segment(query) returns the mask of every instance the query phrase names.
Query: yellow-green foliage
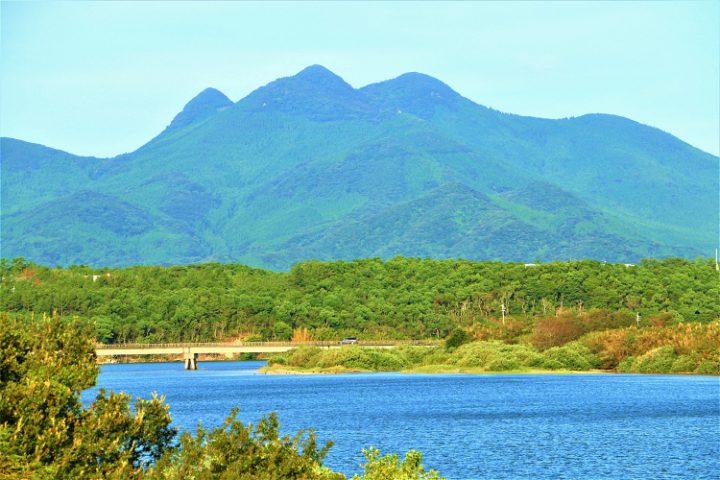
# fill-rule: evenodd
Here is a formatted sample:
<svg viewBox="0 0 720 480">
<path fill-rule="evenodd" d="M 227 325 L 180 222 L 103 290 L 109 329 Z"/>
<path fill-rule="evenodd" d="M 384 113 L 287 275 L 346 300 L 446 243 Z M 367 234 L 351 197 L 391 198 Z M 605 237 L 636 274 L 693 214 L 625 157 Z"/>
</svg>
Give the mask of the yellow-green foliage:
<svg viewBox="0 0 720 480">
<path fill-rule="evenodd" d="M 542 368 L 543 356 L 530 347 L 522 345 L 510 345 L 495 341 L 489 342 L 473 342 L 460 347 L 449 357 L 449 363 L 463 367 L 481 368 L 493 371 L 515 370 L 530 367 Z"/>
<path fill-rule="evenodd" d="M 284 365 L 303 368 L 328 368 L 340 366 L 350 369 L 377 371 L 392 371 L 401 370 L 409 366 L 410 362 L 406 356 L 410 348 L 394 350 L 386 349 L 371 349 L 354 346 L 346 346 L 341 348 L 323 349 L 303 346 L 286 353 L 274 356 L 268 361 L 272 365 Z"/>
<path fill-rule="evenodd" d="M 0 319 L 0 434 L 0 477 L 18 478 L 138 478 L 142 476 L 144 466 L 160 456 L 166 449 L 171 448 L 175 430 L 171 428 L 168 407 L 157 397 L 150 400 L 137 399 L 131 412 L 129 395 L 100 392 L 90 408 L 84 408 L 80 401 L 80 391 L 94 384 L 98 371 L 95 360 L 92 326 L 76 321 L 65 322 L 55 317 L 44 317 L 37 320 L 3 315 Z"/>
<path fill-rule="evenodd" d="M 596 368 L 600 362 L 598 357 L 586 346 L 577 342 L 539 352 L 530 345 L 511 345 L 497 341 L 470 342 L 450 351 L 443 347 L 404 346 L 396 349 L 381 349 L 361 348 L 356 346 L 325 350 L 316 348 L 302 347 L 274 357 L 269 361 L 270 365 L 284 365 L 303 369 L 331 369 L 339 366 L 347 368 L 374 371 L 395 371 L 426 366 L 442 366 L 491 371 L 504 371 L 530 369 L 542 369 L 585 370 Z"/>
<path fill-rule="evenodd" d="M 339 366 L 347 368 L 375 371 L 391 371 L 431 366 L 490 371 L 526 370 L 530 369 L 583 371 L 594 369 L 603 369 L 643 373 L 681 373 L 720 374 L 720 320 L 705 324 L 681 324 L 662 327 L 623 328 L 585 334 L 581 339 L 540 351 L 528 344 L 508 344 L 497 340 L 471 342 L 449 350 L 443 347 L 405 346 L 394 350 L 361 348 L 357 346 L 326 350 L 303 347 L 273 358 L 270 363 L 300 368 L 328 369 Z"/>
<path fill-rule="evenodd" d="M 600 360 L 598 356 L 592 353 L 587 346 L 579 342 L 571 342 L 567 344 L 559 347 L 553 347 L 543 352 L 544 361 L 543 367 L 549 369 L 565 369 L 579 371 L 594 369 L 600 367 Z"/>
<path fill-rule="evenodd" d="M 422 465 L 422 457 L 421 453 L 413 450 L 407 452 L 405 459 L 400 461 L 397 454 L 392 454 L 381 456 L 379 450 L 374 448 L 370 448 L 363 451 L 366 461 L 363 465 L 364 473 L 362 476 L 354 475 L 352 480 L 436 480 L 444 480 L 437 471 L 433 470 L 426 471 Z"/>
<path fill-rule="evenodd" d="M 216 479 L 267 480 L 284 479 L 343 480 L 345 476 L 322 467 L 322 460 L 331 446 L 331 442 L 319 449 L 313 432 L 306 435 L 302 432 L 293 437 L 279 435 L 279 423 L 275 414 L 264 417 L 255 427 L 251 424 L 244 425 L 236 419 L 238 409 L 234 409 L 222 426 L 209 430 L 199 426 L 194 436 L 185 431 L 180 440 L 180 447 L 167 452 L 147 473 L 146 478 L 153 480 L 183 480 L 187 479 L 206 480 Z"/>
<path fill-rule="evenodd" d="M 720 321 L 714 321 L 707 324 L 693 323 L 638 329 L 634 327 L 592 333 L 584 336 L 580 341 L 600 358 L 602 368 L 614 368 L 626 372 L 651 373 L 687 373 L 720 374 Z"/>
</svg>

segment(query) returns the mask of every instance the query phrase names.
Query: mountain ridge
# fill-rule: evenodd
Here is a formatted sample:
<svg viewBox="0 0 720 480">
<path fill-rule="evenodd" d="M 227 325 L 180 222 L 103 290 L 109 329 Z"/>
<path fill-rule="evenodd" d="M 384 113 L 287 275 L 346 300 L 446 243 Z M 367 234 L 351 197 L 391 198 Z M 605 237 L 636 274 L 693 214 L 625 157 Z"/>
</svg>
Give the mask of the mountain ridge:
<svg viewBox="0 0 720 480">
<path fill-rule="evenodd" d="M 716 175 L 718 159 L 658 129 L 618 116 L 600 113 L 555 120 L 506 114 L 472 102 L 439 80 L 413 72 L 356 89 L 324 67 L 315 64 L 292 76 L 275 80 L 234 103 L 220 91 L 206 88 L 192 99 L 154 139 L 130 153 L 108 158 L 82 157 L 16 139 L 1 138 L 3 256 L 19 256 L 65 264 L 89 258 L 114 266 L 144 263 L 187 263 L 212 258 L 283 270 L 298 260 L 404 255 L 463 256 L 473 259 L 561 259 L 585 255 L 604 260 L 635 261 L 642 256 L 697 256 L 710 252 L 716 243 L 717 195 Z M 145 217 L 126 222 L 153 226 L 148 231 L 97 229 L 91 219 L 57 211 L 41 225 L 27 217 L 40 206 L 65 201 L 80 192 L 95 192 L 120 213 Z M 65 231 L 77 238 L 94 231 L 105 240 L 90 247 L 63 242 L 63 248 L 41 240 Z M 455 240 L 449 245 L 443 229 Z"/>
</svg>

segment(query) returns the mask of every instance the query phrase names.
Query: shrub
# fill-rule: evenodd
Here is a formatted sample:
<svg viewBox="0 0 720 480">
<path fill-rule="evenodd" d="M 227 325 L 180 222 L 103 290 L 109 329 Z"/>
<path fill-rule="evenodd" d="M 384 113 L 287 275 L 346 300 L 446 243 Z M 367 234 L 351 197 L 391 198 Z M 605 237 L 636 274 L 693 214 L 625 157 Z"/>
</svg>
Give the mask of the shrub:
<svg viewBox="0 0 720 480">
<path fill-rule="evenodd" d="M 281 321 L 277 321 L 273 326 L 273 335 L 275 339 L 283 341 L 289 341 L 293 334 L 293 330 L 291 326 L 285 322 Z"/>
<path fill-rule="evenodd" d="M 371 350 L 369 353 L 374 371 L 395 371 L 404 369 L 409 365 L 408 361 L 396 352 L 392 350 Z"/>
<path fill-rule="evenodd" d="M 287 355 L 276 355 L 268 359 L 268 365 L 285 365 L 288 363 L 288 359 Z"/>
<path fill-rule="evenodd" d="M 533 345 L 540 350 L 544 350 L 556 346 L 561 346 L 580 337 L 583 333 L 583 329 L 577 318 L 566 315 L 548 318 L 542 318 L 538 320 L 533 330 L 532 339 Z"/>
<path fill-rule="evenodd" d="M 281 436 L 279 432 L 279 423 L 275 414 L 262 418 L 256 426 L 244 424 L 236 419 L 238 409 L 234 409 L 222 426 L 209 430 L 199 426 L 194 436 L 187 432 L 183 433 L 180 440 L 181 448 L 169 451 L 147 473 L 148 480 L 183 480 L 189 478 L 206 479 L 227 478 L 268 480 L 277 479 L 340 480 L 345 476 L 322 467 L 321 463 L 332 443 L 319 447 L 314 433 L 299 432 L 295 437 Z"/>
<path fill-rule="evenodd" d="M 631 368 L 633 372 L 642 373 L 669 373 L 677 357 L 675 350 L 672 346 L 664 346 L 652 350 L 636 358 L 633 363 Z"/>
<path fill-rule="evenodd" d="M 713 361 L 709 360 L 705 360 L 700 363 L 694 373 L 702 374 L 711 375 L 720 375 L 720 362 Z"/>
<path fill-rule="evenodd" d="M 697 365 L 697 361 L 692 356 L 686 355 L 680 355 L 674 361 L 670 370 L 673 373 L 690 373 L 695 370 Z"/>
<path fill-rule="evenodd" d="M 631 356 L 621 360 L 617 366 L 617 371 L 624 373 L 632 373 L 633 371 L 633 366 L 635 359 L 635 358 Z"/>
<path fill-rule="evenodd" d="M 466 331 L 462 329 L 455 329 L 450 336 L 446 339 L 445 344 L 445 349 L 454 349 L 470 341 L 470 337 Z"/>
<path fill-rule="evenodd" d="M 667 367 L 671 371 L 679 369 L 688 364 L 689 360 L 682 359 L 675 368 L 667 362 L 675 362 L 677 358 L 665 359 L 665 363 L 655 357 L 657 353 L 649 353 L 662 347 L 672 347 L 675 357 L 690 356 L 697 366 L 703 360 L 716 358 L 718 346 L 720 342 L 720 321 L 714 321 L 707 324 L 694 323 L 676 324 L 664 327 L 651 327 L 639 329 L 634 327 L 591 333 L 582 337 L 580 341 L 589 347 L 591 351 L 600 357 L 601 367 L 609 369 L 616 368 L 621 371 L 637 371 L 641 368 L 651 372 L 661 371 Z M 634 367 L 631 362 L 623 360 L 634 356 L 634 362 L 646 354 L 650 354 Z"/>
<path fill-rule="evenodd" d="M 496 370 L 492 365 L 494 365 L 503 370 L 524 368 L 531 367 L 538 367 L 542 365 L 543 359 L 541 355 L 529 347 L 524 345 L 510 345 L 495 341 L 489 342 L 475 342 L 464 345 L 459 348 L 450 356 L 449 363 L 466 367 L 475 367 Z M 512 368 L 507 367 L 512 364 Z"/>
<path fill-rule="evenodd" d="M 542 353 L 546 360 L 543 364 L 548 369 L 547 365 L 553 365 L 553 369 L 558 369 L 554 367 L 559 364 L 565 369 L 574 370 L 587 370 L 599 367 L 601 363 L 600 359 L 597 355 L 593 354 L 587 346 L 578 342 L 572 342 L 563 346 L 551 348 Z"/>
<path fill-rule="evenodd" d="M 519 370 L 524 366 L 520 362 L 515 359 L 511 358 L 504 357 L 500 357 L 494 359 L 488 363 L 487 368 L 490 371 L 500 371 Z"/>
<path fill-rule="evenodd" d="M 379 450 L 372 448 L 363 451 L 366 461 L 362 466 L 364 471 L 362 476 L 355 475 L 351 480 L 444 480 L 437 471 L 433 470 L 426 471 L 421 463 L 422 459 L 422 455 L 418 452 L 413 450 L 408 451 L 404 460 L 400 461 L 397 454 L 393 454 L 381 456 Z"/>
<path fill-rule="evenodd" d="M 561 370 L 566 368 L 564 364 L 556 360 L 552 359 L 548 359 L 543 362 L 542 366 L 544 369 L 553 370 Z"/>
<path fill-rule="evenodd" d="M 402 357 L 411 365 L 422 365 L 428 357 L 433 354 L 439 349 L 436 347 L 406 346 L 397 347 L 394 351 L 396 354 Z"/>
<path fill-rule="evenodd" d="M 291 350 L 291 354 L 288 360 L 289 365 L 297 367 L 304 367 L 311 368 L 315 366 L 322 352 L 322 350 L 317 347 L 300 346 L 301 347 Z"/>
</svg>

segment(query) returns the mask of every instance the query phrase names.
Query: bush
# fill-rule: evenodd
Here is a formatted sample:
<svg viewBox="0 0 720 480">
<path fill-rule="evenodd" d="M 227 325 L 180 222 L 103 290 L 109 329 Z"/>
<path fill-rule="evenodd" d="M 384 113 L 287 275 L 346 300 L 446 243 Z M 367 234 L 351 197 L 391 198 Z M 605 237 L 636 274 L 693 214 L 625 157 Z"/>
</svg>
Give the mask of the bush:
<svg viewBox="0 0 720 480">
<path fill-rule="evenodd" d="M 409 363 L 404 357 L 393 350 L 372 350 L 369 352 L 374 371 L 394 371 L 401 370 L 408 367 Z"/>
<path fill-rule="evenodd" d="M 542 318 L 538 320 L 533 330 L 532 339 L 533 345 L 540 350 L 544 350 L 556 346 L 560 346 L 579 338 L 584 332 L 579 319 L 568 315 L 558 316 L 559 317 Z"/>
<path fill-rule="evenodd" d="M 268 359 L 268 365 L 286 365 L 288 361 L 288 359 L 287 355 L 276 355 Z"/>
<path fill-rule="evenodd" d="M 288 361 L 288 365 L 299 367 L 304 367 L 311 368 L 315 366 L 323 351 L 317 347 L 302 346 L 292 350 Z"/>
<path fill-rule="evenodd" d="M 279 434 L 279 423 L 275 414 L 262 418 L 257 426 L 245 425 L 236 419 L 238 409 L 234 409 L 221 427 L 207 430 L 199 426 L 194 436 L 187 432 L 183 433 L 180 440 L 181 448 L 168 451 L 145 476 L 150 480 L 182 480 L 190 478 L 205 479 L 255 479 L 262 480 L 281 479 L 342 480 L 345 476 L 322 467 L 322 461 L 331 446 L 331 441 L 320 449 L 314 433 L 301 432 L 292 438 Z"/>
<path fill-rule="evenodd" d="M 670 373 L 674 362 L 677 358 L 675 350 L 672 346 L 664 346 L 652 350 L 636 358 L 630 367 L 630 371 L 638 373 Z"/>
<path fill-rule="evenodd" d="M 273 326 L 273 335 L 275 339 L 283 341 L 289 341 L 293 334 L 293 330 L 291 326 L 285 322 L 281 321 L 277 321 Z"/>
<path fill-rule="evenodd" d="M 621 360 L 617 366 L 617 371 L 623 373 L 633 373 L 633 365 L 636 358 L 631 356 Z"/>
<path fill-rule="evenodd" d="M 402 357 L 410 365 L 420 365 L 424 364 L 427 358 L 440 349 L 435 347 L 409 346 L 408 345 L 397 347 L 394 351 L 397 355 Z"/>
<path fill-rule="evenodd" d="M 398 455 L 394 454 L 381 456 L 379 450 L 372 448 L 363 451 L 366 461 L 363 465 L 364 474 L 361 476 L 355 475 L 351 480 L 444 480 L 440 476 L 437 471 L 433 470 L 426 471 L 421 463 L 422 459 L 422 455 L 418 452 L 413 450 L 408 451 L 404 460 L 400 461 Z"/>
<path fill-rule="evenodd" d="M 662 327 L 648 327 L 639 329 L 634 327 L 590 333 L 579 339 L 601 358 L 601 368 L 611 369 L 616 367 L 621 371 L 646 371 L 650 373 L 657 373 L 661 371 L 682 371 L 690 361 L 682 358 L 675 367 L 671 365 L 678 360 L 671 355 L 663 361 L 655 357 L 658 353 L 653 351 L 663 347 L 671 347 L 676 357 L 689 356 L 696 365 L 705 360 L 717 358 L 717 352 L 720 341 L 720 321 L 716 320 L 707 324 L 694 323 L 678 324 Z M 625 360 L 630 357 L 634 357 L 633 363 Z M 633 366 L 634 361 L 640 361 L 637 365 Z M 666 357 L 669 350 L 664 350 Z M 638 359 L 647 355 L 642 361 Z"/>
<path fill-rule="evenodd" d="M 588 370 L 600 367 L 601 362 L 599 357 L 591 352 L 587 346 L 578 342 L 572 342 L 563 346 L 551 348 L 542 353 L 546 361 L 542 363 L 546 368 L 557 369 L 557 364 L 562 365 L 561 369 L 576 370 Z M 552 365 L 552 368 L 546 365 Z"/>
<path fill-rule="evenodd" d="M 695 373 L 709 375 L 720 375 L 720 349 L 715 351 L 715 355 L 700 362 L 696 369 L 695 368 Z"/>
<path fill-rule="evenodd" d="M 465 367 L 474 367 L 487 369 L 500 371 L 514 369 L 540 367 L 544 357 L 530 347 L 523 345 L 510 345 L 495 341 L 488 342 L 475 342 L 464 345 L 459 348 L 450 356 L 449 363 Z"/>
<path fill-rule="evenodd" d="M 561 370 L 566 368 L 566 366 L 562 363 L 556 360 L 550 359 L 543 361 L 542 368 L 549 370 Z"/>
<path fill-rule="evenodd" d="M 450 336 L 446 339 L 445 344 L 445 348 L 449 350 L 454 349 L 470 341 L 470 337 L 466 331 L 462 329 L 455 329 Z"/>
<path fill-rule="evenodd" d="M 496 358 L 489 362 L 486 368 L 490 371 L 496 371 L 498 372 L 503 371 L 518 370 L 524 367 L 516 359 L 501 357 L 500 358 Z"/>
<path fill-rule="evenodd" d="M 691 373 L 695 371 L 698 362 L 691 356 L 687 355 L 679 355 L 673 363 L 670 371 L 673 373 Z"/>
</svg>

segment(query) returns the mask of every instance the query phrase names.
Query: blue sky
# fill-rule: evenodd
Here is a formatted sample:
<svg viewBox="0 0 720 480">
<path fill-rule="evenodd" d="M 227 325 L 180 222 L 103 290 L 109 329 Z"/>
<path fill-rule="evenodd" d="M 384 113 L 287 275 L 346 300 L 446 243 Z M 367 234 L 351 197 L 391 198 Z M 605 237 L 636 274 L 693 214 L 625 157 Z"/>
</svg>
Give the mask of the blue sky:
<svg viewBox="0 0 720 480">
<path fill-rule="evenodd" d="M 188 100 L 207 86 L 217 87 L 235 101 L 278 77 L 291 75 L 311 64 L 323 64 L 357 88 L 413 70 L 435 76 L 475 102 L 512 113 L 555 118 L 598 112 L 619 114 L 667 131 L 716 156 L 720 150 L 720 2 L 684 2 L 528 3 L 520 2 L 276 3 L 154 3 L 126 2 L 26 3 L 2 2 L 0 133 L 80 154 L 108 156 L 134 150 L 163 129 Z"/>
</svg>

